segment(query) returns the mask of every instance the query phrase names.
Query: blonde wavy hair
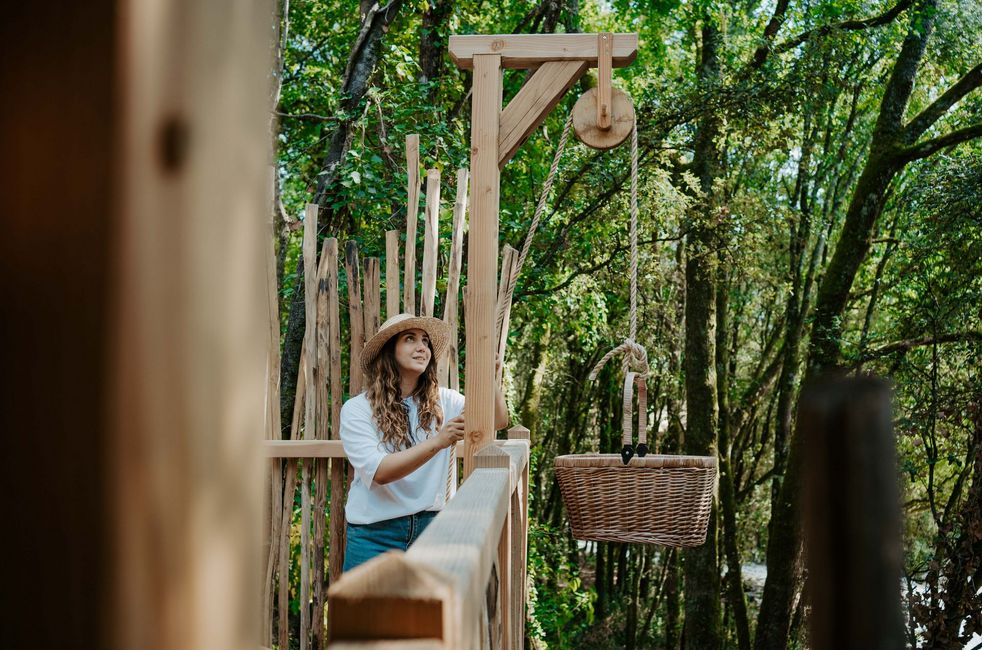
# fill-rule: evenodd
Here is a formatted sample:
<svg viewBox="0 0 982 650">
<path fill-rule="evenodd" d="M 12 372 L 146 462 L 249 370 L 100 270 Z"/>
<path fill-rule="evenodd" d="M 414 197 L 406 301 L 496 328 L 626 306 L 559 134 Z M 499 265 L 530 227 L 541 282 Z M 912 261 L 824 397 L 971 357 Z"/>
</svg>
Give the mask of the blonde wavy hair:
<svg viewBox="0 0 982 650">
<path fill-rule="evenodd" d="M 371 407 L 375 424 L 382 433 L 382 443 L 392 452 L 412 447 L 413 441 L 409 429 L 408 413 L 402 404 L 401 389 L 401 377 L 394 350 L 397 339 L 402 334 L 397 334 L 388 341 L 369 367 L 366 396 Z M 429 432 L 434 426 L 438 429 L 442 426 L 443 420 L 436 366 L 432 345 L 428 343 L 431 353 L 431 359 L 426 369 L 420 376 L 411 396 L 415 401 L 419 412 L 419 431 Z"/>
</svg>

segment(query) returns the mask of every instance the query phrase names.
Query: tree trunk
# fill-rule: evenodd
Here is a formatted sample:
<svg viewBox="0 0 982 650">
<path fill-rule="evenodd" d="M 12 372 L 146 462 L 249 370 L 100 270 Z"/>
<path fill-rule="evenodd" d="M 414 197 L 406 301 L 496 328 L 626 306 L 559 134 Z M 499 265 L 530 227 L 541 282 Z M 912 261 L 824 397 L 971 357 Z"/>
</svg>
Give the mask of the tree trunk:
<svg viewBox="0 0 982 650">
<path fill-rule="evenodd" d="M 918 65 L 923 55 L 934 21 L 936 0 L 925 0 L 915 13 L 885 91 L 870 147 L 870 153 L 847 210 L 844 227 L 818 292 L 807 363 L 806 380 L 836 368 L 839 361 L 844 312 L 855 277 L 869 250 L 871 233 L 884 206 L 886 193 L 893 178 L 905 165 L 899 154 L 904 135 L 902 121 L 912 90 Z M 799 589 L 801 539 L 799 499 L 800 495 L 802 451 L 799 436 L 792 435 L 784 481 L 773 509 L 767 549 L 768 572 L 758 622 L 755 646 L 757 650 L 787 648 L 793 604 Z"/>
<path fill-rule="evenodd" d="M 717 328 L 716 357 L 719 409 L 719 427 L 720 505 L 723 521 L 723 547 L 727 568 L 727 595 L 733 614 L 739 650 L 750 650 L 751 643 L 746 600 L 742 583 L 740 555 L 737 539 L 736 511 L 737 507 L 730 451 L 731 440 L 728 393 L 730 360 L 726 340 L 728 329 L 728 281 L 721 277 L 719 292 L 717 296 Z"/>
<path fill-rule="evenodd" d="M 421 71 L 419 79 L 420 83 L 434 82 L 441 77 L 448 43 L 447 36 L 444 32 L 447 28 L 447 21 L 452 11 L 453 5 L 452 0 L 428 0 L 423 14 L 419 31 L 419 59 Z M 432 84 L 428 90 L 428 94 L 432 102 L 436 95 L 437 84 Z"/>
<path fill-rule="evenodd" d="M 715 363 L 716 309 L 716 289 L 717 207 L 713 197 L 713 184 L 719 174 L 720 157 L 716 141 L 720 131 L 720 119 L 710 110 L 698 121 L 693 168 L 700 181 L 703 198 L 689 235 L 686 268 L 685 341 L 685 380 L 687 404 L 686 452 L 695 455 L 714 455 L 715 451 L 718 410 Z M 719 597 L 720 591 L 717 561 L 717 510 L 715 502 L 709 520 L 706 544 L 684 551 L 685 647 L 704 649 L 719 648 L 721 642 Z M 702 50 L 698 76 L 702 83 L 709 85 L 718 83 L 720 33 L 712 19 L 707 17 L 702 28 Z"/>
<path fill-rule="evenodd" d="M 340 121 L 329 139 L 330 143 L 321 166 L 313 202 L 320 206 L 319 231 L 340 235 L 338 219 L 328 199 L 336 177 L 337 168 L 349 149 L 356 118 L 356 110 L 361 104 L 369 85 L 369 81 L 378 64 L 381 39 L 398 12 L 403 0 L 391 0 L 388 4 L 374 10 L 362 8 L 363 19 L 360 31 L 351 51 L 341 87 L 338 92 L 342 98 L 338 112 L 352 117 Z M 291 302 L 285 339 L 283 345 L 281 385 L 281 412 L 292 413 L 301 350 L 305 327 L 304 291 L 295 291 Z M 301 256 L 298 260 L 296 269 L 297 287 L 302 287 L 305 270 Z M 289 418 L 283 418 L 284 435 L 288 437 Z"/>
</svg>

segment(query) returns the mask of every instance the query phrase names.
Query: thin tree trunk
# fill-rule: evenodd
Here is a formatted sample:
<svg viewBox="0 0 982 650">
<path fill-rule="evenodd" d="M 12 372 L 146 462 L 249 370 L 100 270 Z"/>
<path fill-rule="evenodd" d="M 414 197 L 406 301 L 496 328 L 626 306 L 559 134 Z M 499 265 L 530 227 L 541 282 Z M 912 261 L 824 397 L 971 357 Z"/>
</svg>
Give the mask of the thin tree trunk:
<svg viewBox="0 0 982 650">
<path fill-rule="evenodd" d="M 714 455 L 718 420 L 715 348 L 716 326 L 716 260 L 718 207 L 713 199 L 713 185 L 719 175 L 720 159 L 717 142 L 720 131 L 720 119 L 710 110 L 699 121 L 695 140 L 694 171 L 699 179 L 703 196 L 689 236 L 686 267 L 685 341 L 685 378 L 687 403 L 686 452 L 695 455 Z M 703 650 L 721 647 L 719 595 L 720 591 L 717 558 L 717 508 L 714 502 L 709 519 L 706 544 L 684 551 L 685 646 Z M 721 33 L 708 15 L 703 23 L 701 57 L 698 74 L 700 81 L 708 85 L 718 83 Z"/>
</svg>

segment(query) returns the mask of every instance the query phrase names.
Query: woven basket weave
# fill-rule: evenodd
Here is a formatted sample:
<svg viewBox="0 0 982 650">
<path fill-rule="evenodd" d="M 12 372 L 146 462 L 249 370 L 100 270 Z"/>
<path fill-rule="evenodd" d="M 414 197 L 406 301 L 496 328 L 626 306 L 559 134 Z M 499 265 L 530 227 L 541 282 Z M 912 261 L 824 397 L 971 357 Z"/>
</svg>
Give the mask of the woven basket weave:
<svg viewBox="0 0 982 650">
<path fill-rule="evenodd" d="M 678 547 L 698 546 L 705 542 L 708 522 L 717 481 L 717 462 L 715 456 L 647 455 L 643 457 L 634 456 L 625 466 L 621 454 L 578 454 L 561 456 L 555 458 L 555 472 L 568 513 L 574 537 L 581 540 L 647 543 Z M 639 390 L 639 440 L 646 445 L 646 385 L 643 377 L 628 372 L 625 379 L 624 444 L 630 446 L 632 439 L 632 405 L 633 385 L 637 383 Z"/>
</svg>

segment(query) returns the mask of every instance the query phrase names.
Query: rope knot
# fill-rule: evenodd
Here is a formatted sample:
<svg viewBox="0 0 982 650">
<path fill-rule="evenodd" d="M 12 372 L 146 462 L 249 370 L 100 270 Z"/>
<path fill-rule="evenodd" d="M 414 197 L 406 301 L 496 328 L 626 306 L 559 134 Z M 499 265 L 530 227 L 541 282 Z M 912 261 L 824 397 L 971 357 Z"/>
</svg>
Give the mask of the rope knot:
<svg viewBox="0 0 982 650">
<path fill-rule="evenodd" d="M 622 343 L 608 352 L 594 367 L 589 376 L 589 380 L 595 380 L 597 376 L 607 362 L 616 355 L 624 355 L 623 363 L 626 369 L 632 368 L 642 376 L 646 376 L 649 372 L 648 357 L 646 349 L 640 344 L 630 338 L 626 338 Z"/>
</svg>

